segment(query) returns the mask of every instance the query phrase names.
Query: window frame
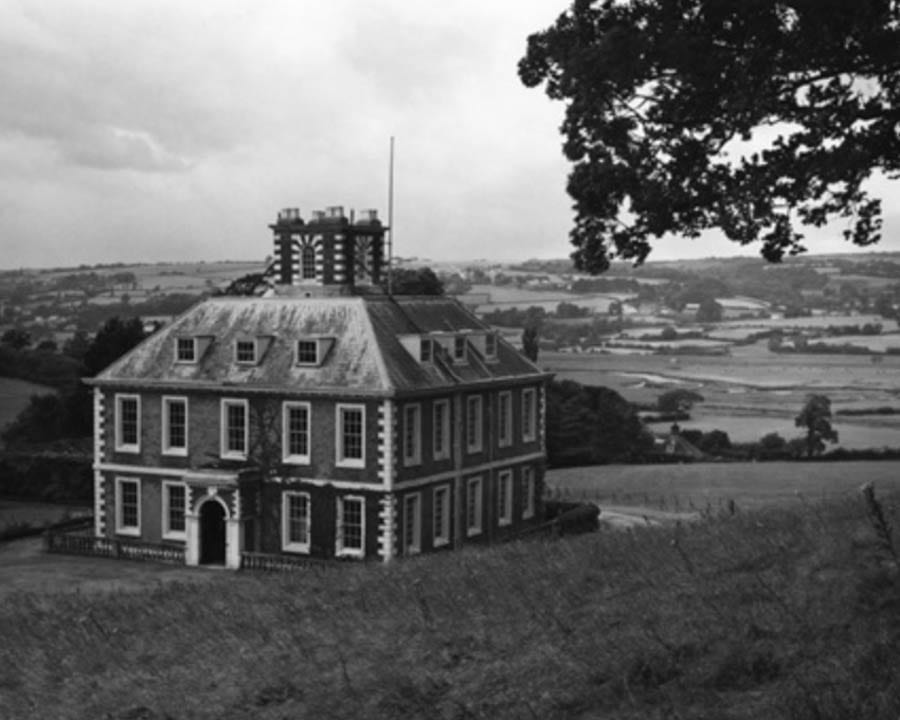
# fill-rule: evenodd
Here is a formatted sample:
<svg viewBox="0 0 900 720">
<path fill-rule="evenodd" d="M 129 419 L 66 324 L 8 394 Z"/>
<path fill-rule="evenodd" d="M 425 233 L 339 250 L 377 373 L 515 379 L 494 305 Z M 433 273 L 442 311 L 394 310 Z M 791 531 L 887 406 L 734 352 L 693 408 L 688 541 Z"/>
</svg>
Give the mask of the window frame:
<svg viewBox="0 0 900 720">
<path fill-rule="evenodd" d="M 364 558 L 366 542 L 366 504 L 364 496 L 354 495 L 338 496 L 336 505 L 335 552 L 338 557 Z M 346 513 L 345 505 L 349 502 L 359 503 L 360 511 L 360 548 L 346 547 L 344 530 Z"/>
<path fill-rule="evenodd" d="M 468 538 L 483 533 L 483 477 L 479 475 L 468 478 L 466 482 L 466 532 Z M 473 487 L 477 487 L 477 491 L 473 492 Z M 473 518 L 473 508 L 475 512 Z"/>
<path fill-rule="evenodd" d="M 537 439 L 537 393 L 536 388 L 531 387 L 522 389 L 522 437 L 524 442 L 532 442 Z M 526 397 L 530 397 L 530 401 L 526 403 Z M 528 407 L 528 412 L 525 411 Z"/>
<path fill-rule="evenodd" d="M 361 469 L 365 467 L 366 449 L 366 404 L 337 403 L 335 407 L 335 461 L 337 467 Z M 360 458 L 348 457 L 346 453 L 346 448 L 344 428 L 345 421 L 344 413 L 359 411 L 361 415 L 360 424 Z"/>
<path fill-rule="evenodd" d="M 483 396 L 479 394 L 473 394 L 466 397 L 466 446 L 467 452 L 471 454 L 483 451 L 484 424 L 483 419 L 484 412 L 483 401 Z M 477 413 L 473 417 L 472 408 L 477 405 Z M 474 424 L 475 428 L 470 427 Z"/>
<path fill-rule="evenodd" d="M 281 531 L 282 551 L 309 554 L 311 547 L 311 529 L 313 516 L 311 506 L 311 493 L 304 491 L 286 490 L 282 492 L 281 515 Z M 290 532 L 290 503 L 292 498 L 299 498 L 305 501 L 305 541 L 296 541 L 291 539 Z"/>
<path fill-rule="evenodd" d="M 523 495 L 522 512 L 522 519 L 528 519 L 533 518 L 536 512 L 535 491 L 536 488 L 534 468 L 530 466 L 524 466 L 521 471 L 522 497 Z"/>
<path fill-rule="evenodd" d="M 221 459 L 247 460 L 249 449 L 249 403 L 248 399 L 232 398 L 220 398 L 220 455 Z M 243 408 L 244 417 L 243 440 L 243 451 L 236 451 L 228 448 L 229 427 L 228 422 L 228 408 L 232 406 Z"/>
<path fill-rule="evenodd" d="M 421 403 L 410 403 L 403 406 L 402 439 L 403 460 L 404 466 L 412 466 L 421 464 L 422 456 L 422 418 Z"/>
<path fill-rule="evenodd" d="M 141 395 L 132 393 L 116 393 L 114 397 L 115 422 L 114 427 L 114 443 L 116 452 L 131 453 L 140 453 L 141 449 Z M 123 420 L 122 404 L 126 401 L 135 401 L 135 443 L 127 443 L 123 441 L 124 429 L 122 424 Z"/>
<path fill-rule="evenodd" d="M 434 353 L 433 340 L 430 338 L 420 338 L 419 361 L 424 363 L 428 362 L 432 362 Z"/>
<path fill-rule="evenodd" d="M 422 492 L 412 492 L 404 495 L 402 508 L 403 516 L 403 527 L 402 546 L 404 555 L 412 555 L 421 553 L 422 549 Z M 410 518 L 410 504 L 412 504 L 412 518 Z M 411 528 L 413 536 L 407 538 Z"/>
<path fill-rule="evenodd" d="M 135 537 L 141 537 L 142 516 L 141 479 L 135 477 L 115 476 L 115 533 L 118 535 L 123 535 Z M 123 521 L 124 519 L 124 507 L 122 493 L 122 487 L 127 484 L 133 484 L 136 488 L 136 525 L 125 525 Z"/>
<path fill-rule="evenodd" d="M 449 545 L 450 541 L 450 513 L 451 505 L 450 484 L 445 484 L 434 487 L 432 495 L 432 521 L 433 547 L 439 547 Z M 438 506 L 437 498 L 440 493 L 445 496 L 441 507 L 443 511 L 441 515 L 438 514 Z"/>
<path fill-rule="evenodd" d="M 282 461 L 289 464 L 302 464 L 307 465 L 311 463 L 312 425 L 311 403 L 304 401 L 283 401 L 282 406 Z M 290 452 L 290 425 L 289 421 L 290 411 L 296 409 L 301 409 L 306 411 L 306 454 L 294 454 Z"/>
<path fill-rule="evenodd" d="M 320 363 L 320 357 L 321 351 L 320 347 L 321 343 L 317 339 L 301 338 L 295 341 L 294 345 L 295 361 L 295 365 L 305 367 L 317 367 Z M 308 344 L 314 347 L 315 357 L 312 361 L 308 360 L 301 360 L 300 343 Z"/>
<path fill-rule="evenodd" d="M 503 527 L 511 525 L 513 520 L 513 473 L 511 469 L 498 471 L 497 478 L 497 522 L 498 526 Z"/>
<path fill-rule="evenodd" d="M 186 531 L 187 525 L 186 520 L 189 492 L 187 484 L 181 481 L 173 480 L 162 480 L 162 538 L 168 540 L 186 540 Z M 184 525 L 183 530 L 173 530 L 171 526 L 171 489 L 178 488 L 182 490 L 184 494 L 184 503 L 182 520 Z"/>
<path fill-rule="evenodd" d="M 451 428 L 450 401 L 446 399 L 435 400 L 433 405 L 432 422 L 432 428 L 433 456 L 434 460 L 444 460 L 450 458 L 451 454 Z M 443 408 L 444 419 L 439 424 L 438 419 L 441 412 L 441 408 Z"/>
<path fill-rule="evenodd" d="M 237 365 L 256 365 L 258 362 L 258 342 L 254 339 L 236 339 L 234 345 L 234 360 Z M 241 345 L 248 345 L 252 350 L 252 355 L 251 359 L 241 359 Z"/>
<path fill-rule="evenodd" d="M 163 455 L 184 457 L 188 455 L 189 441 L 189 401 L 187 396 L 170 396 L 164 395 L 161 399 L 161 407 L 162 423 L 161 451 Z M 171 425 L 170 408 L 176 404 L 182 404 L 184 408 L 184 446 L 171 445 Z"/>
<path fill-rule="evenodd" d="M 485 357 L 488 359 L 495 359 L 497 355 L 497 334 L 490 332 L 485 335 Z"/>
<path fill-rule="evenodd" d="M 498 395 L 497 430 L 497 441 L 498 447 L 504 448 L 512 445 L 513 435 L 513 416 L 512 391 L 500 391 Z"/>
<path fill-rule="evenodd" d="M 315 245 L 311 243 L 306 243 L 301 246 L 299 254 L 299 281 L 314 281 L 318 279 L 318 270 L 317 251 Z M 311 273 L 307 272 L 311 268 Z"/>
<path fill-rule="evenodd" d="M 454 335 L 453 340 L 453 361 L 463 361 L 466 359 L 468 342 L 465 335 Z"/>
<path fill-rule="evenodd" d="M 198 361 L 198 341 L 196 337 L 175 337 L 175 362 L 182 364 L 196 364 Z M 190 341 L 192 350 L 190 358 L 186 357 L 182 357 L 182 348 L 187 346 L 182 346 L 182 343 L 185 343 Z"/>
</svg>

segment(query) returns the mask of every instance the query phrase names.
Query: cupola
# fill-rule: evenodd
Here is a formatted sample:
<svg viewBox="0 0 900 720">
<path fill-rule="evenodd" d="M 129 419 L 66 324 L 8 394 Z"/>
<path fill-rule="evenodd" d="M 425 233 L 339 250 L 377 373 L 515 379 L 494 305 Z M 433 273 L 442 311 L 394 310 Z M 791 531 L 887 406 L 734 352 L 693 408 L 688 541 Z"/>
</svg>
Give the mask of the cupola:
<svg viewBox="0 0 900 720">
<path fill-rule="evenodd" d="M 286 287 L 295 288 L 292 292 L 311 296 L 341 294 L 378 290 L 386 262 L 384 255 L 384 237 L 388 228 L 381 223 L 376 210 L 362 210 L 357 220 L 352 210 L 347 218 L 343 206 L 333 206 L 322 210 L 313 211 L 308 221 L 303 219 L 298 208 L 286 208 L 279 212 L 275 223 L 270 226 L 274 234 L 275 261 L 274 266 L 276 284 L 283 292 Z"/>
</svg>

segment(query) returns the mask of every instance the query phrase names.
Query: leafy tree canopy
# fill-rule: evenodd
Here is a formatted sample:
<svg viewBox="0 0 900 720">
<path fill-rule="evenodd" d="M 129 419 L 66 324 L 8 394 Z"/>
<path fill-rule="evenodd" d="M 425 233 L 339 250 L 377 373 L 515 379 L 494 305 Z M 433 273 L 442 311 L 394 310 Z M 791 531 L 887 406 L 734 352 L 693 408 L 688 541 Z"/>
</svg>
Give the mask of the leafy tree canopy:
<svg viewBox="0 0 900 720">
<path fill-rule="evenodd" d="M 444 295 L 444 284 L 428 266 L 416 269 L 404 268 L 394 268 L 390 270 L 392 293 L 396 295 Z M 386 278 L 382 284 L 383 288 L 387 290 L 388 283 Z"/>
<path fill-rule="evenodd" d="M 806 428 L 806 450 L 808 458 L 820 454 L 824 451 L 826 441 L 834 443 L 838 442 L 838 433 L 833 428 L 830 421 L 832 416 L 830 399 L 823 395 L 813 394 L 808 397 L 805 404 L 800 413 L 795 419 L 795 426 Z"/>
<path fill-rule="evenodd" d="M 613 256 L 641 262 L 649 255 L 652 240 L 670 232 L 696 238 L 704 229 L 719 228 L 730 240 L 743 244 L 761 242 L 761 254 L 771 262 L 804 251 L 799 225 L 820 226 L 839 217 L 848 218 L 844 237 L 861 246 L 879 240 L 881 203 L 868 195 L 862 184 L 874 170 L 893 178 L 900 176 L 900 5 L 892 0 L 603 0 L 577 0 L 550 28 L 529 37 L 526 56 L 519 63 L 520 78 L 529 88 L 544 84 L 550 99 L 567 101 L 563 126 L 564 153 L 573 164 L 568 183 L 576 215 L 571 235 L 576 266 L 591 272 L 604 272 Z"/>
</svg>

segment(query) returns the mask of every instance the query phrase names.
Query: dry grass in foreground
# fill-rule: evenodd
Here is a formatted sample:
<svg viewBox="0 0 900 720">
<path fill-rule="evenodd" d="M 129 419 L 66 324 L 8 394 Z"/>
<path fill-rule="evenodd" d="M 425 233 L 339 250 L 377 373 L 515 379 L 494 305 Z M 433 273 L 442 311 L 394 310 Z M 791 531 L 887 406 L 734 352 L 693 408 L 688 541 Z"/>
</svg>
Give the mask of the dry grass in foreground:
<svg viewBox="0 0 900 720">
<path fill-rule="evenodd" d="M 388 566 L 355 566 L 283 577 L 222 574 L 208 584 L 167 586 L 143 593 L 13 595 L 0 609 L 0 716 L 11 718 L 460 718 L 789 718 L 795 720 L 898 717 L 900 707 L 900 583 L 888 523 L 897 523 L 899 496 L 891 496 L 880 505 L 859 498 L 725 517 L 673 528 L 645 528 L 416 559 Z"/>
</svg>

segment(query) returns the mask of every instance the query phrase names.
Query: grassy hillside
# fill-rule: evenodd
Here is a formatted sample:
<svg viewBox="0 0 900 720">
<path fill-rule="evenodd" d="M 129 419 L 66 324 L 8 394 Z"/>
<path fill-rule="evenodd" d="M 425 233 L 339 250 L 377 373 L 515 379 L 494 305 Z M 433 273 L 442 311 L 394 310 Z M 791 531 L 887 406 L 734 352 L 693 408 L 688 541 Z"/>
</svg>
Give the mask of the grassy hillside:
<svg viewBox="0 0 900 720">
<path fill-rule="evenodd" d="M 608 532 L 551 542 L 533 542 L 412 560 L 387 566 L 351 566 L 284 577 L 219 574 L 205 585 L 168 585 L 143 593 L 12 595 L 0 607 L 0 708 L 10 718 L 554 718 L 897 718 L 900 707 L 900 588 L 882 528 L 881 540 L 859 497 L 824 504 L 743 514 L 675 528 Z M 896 495 L 885 504 L 890 522 L 899 520 Z"/>
</svg>

